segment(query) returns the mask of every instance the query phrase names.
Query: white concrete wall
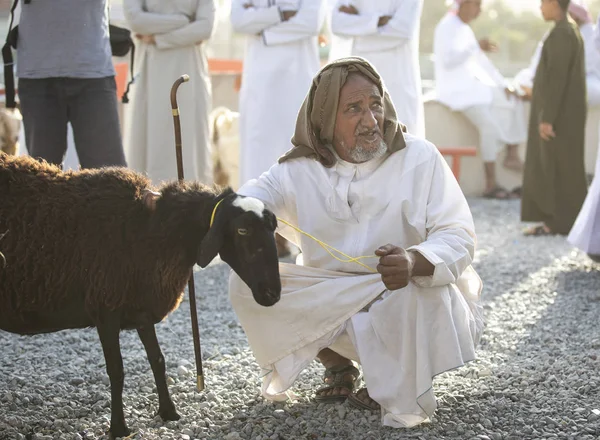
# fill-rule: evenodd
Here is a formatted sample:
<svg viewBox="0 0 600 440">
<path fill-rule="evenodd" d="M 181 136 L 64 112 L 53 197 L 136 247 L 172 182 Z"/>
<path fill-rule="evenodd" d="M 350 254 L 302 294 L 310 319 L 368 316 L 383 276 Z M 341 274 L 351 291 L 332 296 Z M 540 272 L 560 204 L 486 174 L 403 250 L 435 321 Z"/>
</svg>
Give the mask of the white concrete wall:
<svg viewBox="0 0 600 440">
<path fill-rule="evenodd" d="M 426 138 L 439 147 L 464 146 L 479 146 L 479 139 L 476 128 L 461 114 L 453 111 L 436 101 L 431 99 L 425 101 Z M 484 189 L 484 180 L 483 163 L 479 154 L 475 157 L 463 157 L 461 163 L 461 173 L 459 181 L 464 193 L 468 196 L 480 196 Z M 600 120 L 600 107 L 589 108 L 586 127 L 585 164 L 587 173 L 592 174 L 594 170 L 598 146 L 599 137 L 598 132 Z M 502 166 L 505 152 L 501 152 L 498 156 L 496 168 L 498 181 L 500 185 L 510 190 L 521 185 L 522 177 L 519 173 L 507 170 Z M 520 145 L 521 158 L 525 159 L 525 145 Z M 530 106 L 526 103 L 526 112 L 528 119 Z M 447 160 L 450 165 L 452 160 L 448 156 Z"/>
</svg>

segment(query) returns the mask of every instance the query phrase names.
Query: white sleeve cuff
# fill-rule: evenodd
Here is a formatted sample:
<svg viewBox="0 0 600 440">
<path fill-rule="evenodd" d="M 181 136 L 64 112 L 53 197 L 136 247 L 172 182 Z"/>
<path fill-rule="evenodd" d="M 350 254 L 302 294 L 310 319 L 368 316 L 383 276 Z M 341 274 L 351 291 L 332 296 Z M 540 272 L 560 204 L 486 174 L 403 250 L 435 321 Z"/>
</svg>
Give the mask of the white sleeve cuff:
<svg viewBox="0 0 600 440">
<path fill-rule="evenodd" d="M 451 284 L 456 282 L 456 279 L 442 259 L 433 253 L 427 250 L 425 246 L 419 245 L 408 247 L 407 251 L 414 251 L 418 252 L 434 266 L 434 272 L 432 276 L 413 276 L 411 279 L 418 287 L 433 287 Z"/>
</svg>

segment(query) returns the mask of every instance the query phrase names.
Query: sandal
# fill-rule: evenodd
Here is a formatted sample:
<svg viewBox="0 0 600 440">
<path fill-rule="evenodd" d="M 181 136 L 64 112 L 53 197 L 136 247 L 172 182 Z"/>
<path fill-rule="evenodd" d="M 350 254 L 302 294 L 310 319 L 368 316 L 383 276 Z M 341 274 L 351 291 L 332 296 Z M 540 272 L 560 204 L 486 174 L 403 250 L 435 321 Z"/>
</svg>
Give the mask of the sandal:
<svg viewBox="0 0 600 440">
<path fill-rule="evenodd" d="M 365 393 L 368 395 L 368 391 L 366 388 L 362 388 L 354 394 L 348 396 L 348 403 L 352 406 L 359 409 L 374 411 L 379 411 L 381 407 L 379 404 L 369 397 L 376 406 L 369 405 L 357 397 L 360 393 Z"/>
<path fill-rule="evenodd" d="M 483 198 L 491 199 L 506 200 L 510 199 L 509 193 L 505 190 L 499 187 L 496 187 L 492 189 L 483 193 Z"/>
<path fill-rule="evenodd" d="M 523 233 L 524 236 L 551 236 L 556 235 L 555 233 L 548 229 L 543 225 L 539 225 L 529 229 L 526 229 Z"/>
<path fill-rule="evenodd" d="M 317 389 L 314 399 L 320 403 L 331 403 L 344 402 L 354 390 L 356 385 L 360 379 L 360 373 L 358 369 L 352 365 L 344 365 L 326 369 L 323 379 L 327 386 Z M 348 395 L 337 394 L 333 395 L 320 395 L 332 389 L 346 388 L 351 393 Z M 350 381 L 345 378 L 350 375 L 356 378 L 354 381 Z"/>
</svg>

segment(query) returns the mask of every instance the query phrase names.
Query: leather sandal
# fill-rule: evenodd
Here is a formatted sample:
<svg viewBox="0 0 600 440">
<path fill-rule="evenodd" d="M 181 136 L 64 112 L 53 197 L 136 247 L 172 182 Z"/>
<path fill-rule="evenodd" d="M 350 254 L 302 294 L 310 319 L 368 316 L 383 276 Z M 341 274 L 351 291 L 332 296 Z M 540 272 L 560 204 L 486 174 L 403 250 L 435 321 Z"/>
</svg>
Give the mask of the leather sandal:
<svg viewBox="0 0 600 440">
<path fill-rule="evenodd" d="M 366 393 L 368 397 L 368 392 L 366 388 L 361 388 L 357 393 L 352 395 L 348 396 L 348 403 L 352 406 L 359 409 L 374 411 L 378 411 L 382 408 L 379 404 L 369 397 L 376 406 L 369 405 L 358 398 L 358 395 L 362 393 Z"/>
<path fill-rule="evenodd" d="M 349 395 L 354 392 L 354 390 L 360 379 L 360 373 L 358 369 L 352 365 L 344 365 L 329 368 L 325 370 L 323 380 L 327 385 L 317 390 L 314 399 L 320 403 L 333 403 L 344 402 L 348 397 L 348 395 L 337 394 L 331 395 L 321 395 L 330 390 L 339 389 L 343 388 L 349 390 Z M 353 381 L 346 378 L 351 375 L 356 378 Z"/>
</svg>

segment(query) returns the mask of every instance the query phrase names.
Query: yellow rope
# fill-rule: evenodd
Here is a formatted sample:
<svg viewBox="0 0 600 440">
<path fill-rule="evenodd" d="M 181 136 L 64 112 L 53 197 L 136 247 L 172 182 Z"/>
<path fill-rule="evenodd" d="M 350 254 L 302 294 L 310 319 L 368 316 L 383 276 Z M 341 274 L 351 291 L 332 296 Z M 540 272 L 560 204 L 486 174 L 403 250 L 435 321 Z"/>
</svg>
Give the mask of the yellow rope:
<svg viewBox="0 0 600 440">
<path fill-rule="evenodd" d="M 378 257 L 375 255 L 352 257 L 313 236 L 283 219 L 277 217 L 278 221 L 290 227 L 300 233 L 310 238 L 316 242 L 328 252 L 332 257 L 341 262 L 346 263 L 356 263 L 374 273 L 378 271 L 359 261 L 360 259 L 374 258 Z M 215 206 L 212 213 L 210 223 L 210 227 L 212 227 L 218 206 L 225 199 L 221 199 Z M 332 251 L 336 252 L 347 259 L 338 258 Z"/>
<path fill-rule="evenodd" d="M 316 242 L 328 252 L 332 257 L 341 262 L 346 263 L 350 263 L 354 262 L 362 266 L 372 272 L 376 273 L 376 270 L 359 261 L 359 260 L 369 258 L 374 258 L 378 257 L 375 255 L 352 257 L 333 247 L 327 244 L 308 233 L 286 221 L 278 217 L 277 218 L 278 221 L 290 227 L 300 233 L 310 238 Z M 332 253 L 332 251 L 336 252 L 347 259 L 340 258 Z"/>
<path fill-rule="evenodd" d="M 212 213 L 210 221 L 210 223 L 209 227 L 212 227 L 215 217 L 217 209 L 220 204 L 224 199 L 221 199 L 215 206 Z"/>
</svg>

